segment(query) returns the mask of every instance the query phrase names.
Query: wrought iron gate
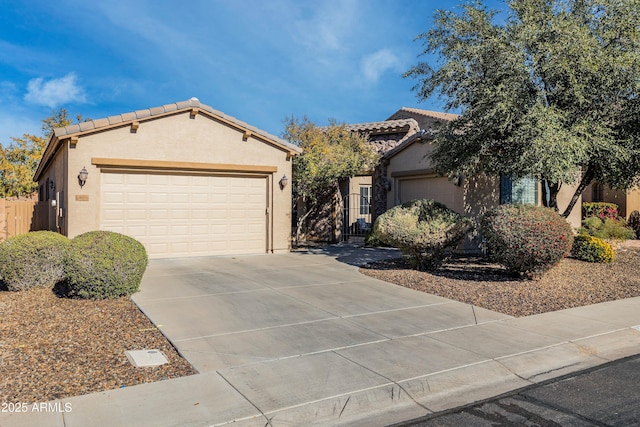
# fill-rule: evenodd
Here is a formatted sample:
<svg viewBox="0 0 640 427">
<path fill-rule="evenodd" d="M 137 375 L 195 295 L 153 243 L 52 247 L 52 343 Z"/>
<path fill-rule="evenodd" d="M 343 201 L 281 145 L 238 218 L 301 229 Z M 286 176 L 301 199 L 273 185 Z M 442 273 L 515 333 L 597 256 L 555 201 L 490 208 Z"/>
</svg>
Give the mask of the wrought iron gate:
<svg viewBox="0 0 640 427">
<path fill-rule="evenodd" d="M 355 193 L 346 195 L 342 199 L 342 211 L 340 240 L 344 242 L 355 243 L 364 243 L 366 237 L 370 232 L 372 228 L 372 216 L 371 197 L 366 197 Z"/>
</svg>

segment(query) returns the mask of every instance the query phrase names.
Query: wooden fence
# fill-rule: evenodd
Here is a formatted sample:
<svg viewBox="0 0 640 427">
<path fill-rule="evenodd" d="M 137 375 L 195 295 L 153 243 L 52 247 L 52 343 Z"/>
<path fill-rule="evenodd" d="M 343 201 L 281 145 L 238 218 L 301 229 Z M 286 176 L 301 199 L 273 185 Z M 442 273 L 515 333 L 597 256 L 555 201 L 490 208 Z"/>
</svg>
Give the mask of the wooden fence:
<svg viewBox="0 0 640 427">
<path fill-rule="evenodd" d="M 35 213 L 42 210 L 45 214 L 47 210 L 36 209 L 38 202 L 34 199 L 20 199 L 16 200 L 6 199 L 0 199 L 0 240 L 4 240 L 10 237 L 36 230 L 48 228 L 46 222 L 49 218 L 41 218 L 45 215 Z"/>
</svg>

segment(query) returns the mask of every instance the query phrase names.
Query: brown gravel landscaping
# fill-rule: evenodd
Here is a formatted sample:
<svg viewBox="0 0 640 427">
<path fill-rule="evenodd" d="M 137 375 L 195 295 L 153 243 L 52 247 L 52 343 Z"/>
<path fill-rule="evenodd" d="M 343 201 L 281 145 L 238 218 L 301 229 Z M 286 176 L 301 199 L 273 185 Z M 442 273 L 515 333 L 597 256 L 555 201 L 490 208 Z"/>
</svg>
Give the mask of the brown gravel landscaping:
<svg viewBox="0 0 640 427">
<path fill-rule="evenodd" d="M 59 298 L 49 289 L 36 288 L 31 290 L 18 292 L 0 291 L 0 402 L 29 403 L 46 401 L 189 375 L 197 373 L 189 363 L 180 357 L 168 341 L 129 298 L 97 301 Z M 131 365 L 124 354 L 125 350 L 137 350 L 141 349 L 157 349 L 163 352 L 170 363 L 157 367 L 138 368 Z"/>
<path fill-rule="evenodd" d="M 616 251 L 616 260 L 609 264 L 590 263 L 568 258 L 563 259 L 560 263 L 537 280 L 519 280 L 512 277 L 500 266 L 476 257 L 456 257 L 435 272 L 423 272 L 410 269 L 401 259 L 377 262 L 369 264 L 360 269 L 361 273 L 385 281 L 517 317 L 525 316 L 631 297 L 640 296 L 640 249 L 635 241 L 630 241 L 625 247 Z"/>
</svg>

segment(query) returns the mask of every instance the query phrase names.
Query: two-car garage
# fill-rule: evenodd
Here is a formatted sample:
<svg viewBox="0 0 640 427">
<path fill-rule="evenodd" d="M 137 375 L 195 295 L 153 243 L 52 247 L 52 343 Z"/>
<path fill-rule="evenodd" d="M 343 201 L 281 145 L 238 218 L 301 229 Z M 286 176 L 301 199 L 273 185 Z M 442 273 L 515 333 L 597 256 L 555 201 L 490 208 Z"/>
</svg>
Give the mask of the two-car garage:
<svg viewBox="0 0 640 427">
<path fill-rule="evenodd" d="M 114 231 L 134 237 L 143 243 L 151 257 L 214 255 L 248 253 L 265 253 L 267 246 L 267 178 L 225 176 L 152 174 L 146 173 L 102 173 L 101 220 L 100 229 Z"/>
<path fill-rule="evenodd" d="M 292 172 L 292 157 L 302 152 L 298 147 L 203 104 L 194 98 L 186 101 L 85 122 L 56 129 L 47 146 L 35 177 L 41 187 L 48 188 L 46 204 L 50 210 L 49 229 L 71 237 L 93 230 L 110 230 L 131 236 L 142 242 L 151 258 L 268 253 L 289 251 L 291 243 L 291 185 L 286 185 Z M 85 171 L 86 183 L 79 179 L 79 171 Z"/>
</svg>

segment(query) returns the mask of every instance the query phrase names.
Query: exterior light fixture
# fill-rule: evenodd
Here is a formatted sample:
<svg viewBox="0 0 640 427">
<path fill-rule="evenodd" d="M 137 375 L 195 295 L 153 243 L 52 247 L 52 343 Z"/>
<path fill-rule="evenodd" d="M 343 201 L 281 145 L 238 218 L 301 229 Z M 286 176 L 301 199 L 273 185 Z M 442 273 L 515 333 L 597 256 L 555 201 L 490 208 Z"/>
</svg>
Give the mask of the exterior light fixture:
<svg viewBox="0 0 640 427">
<path fill-rule="evenodd" d="M 279 182 L 280 188 L 283 189 L 285 188 L 288 182 L 288 179 L 286 175 L 283 175 Z"/>
<path fill-rule="evenodd" d="M 88 176 L 88 172 L 84 166 L 80 172 L 79 171 L 78 177 L 78 181 L 81 188 L 85 185 Z"/>
</svg>

